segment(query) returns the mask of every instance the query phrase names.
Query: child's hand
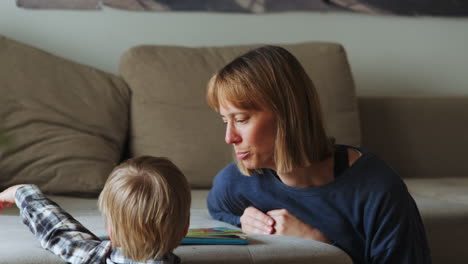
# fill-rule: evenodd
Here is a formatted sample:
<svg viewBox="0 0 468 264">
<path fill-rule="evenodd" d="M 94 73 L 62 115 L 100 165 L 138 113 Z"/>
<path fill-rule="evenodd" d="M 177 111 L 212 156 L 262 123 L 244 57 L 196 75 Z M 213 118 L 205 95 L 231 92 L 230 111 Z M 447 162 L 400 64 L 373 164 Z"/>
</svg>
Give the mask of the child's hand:
<svg viewBox="0 0 468 264">
<path fill-rule="evenodd" d="M 2 202 L 0 202 L 0 213 L 2 212 L 3 208 L 7 207 L 11 207 L 12 205 L 12 203 Z"/>
<path fill-rule="evenodd" d="M 17 189 L 25 185 L 21 184 L 19 185 L 12 186 L 0 193 L 0 212 L 2 211 L 4 207 L 9 207 L 15 204 L 15 196 Z"/>
</svg>

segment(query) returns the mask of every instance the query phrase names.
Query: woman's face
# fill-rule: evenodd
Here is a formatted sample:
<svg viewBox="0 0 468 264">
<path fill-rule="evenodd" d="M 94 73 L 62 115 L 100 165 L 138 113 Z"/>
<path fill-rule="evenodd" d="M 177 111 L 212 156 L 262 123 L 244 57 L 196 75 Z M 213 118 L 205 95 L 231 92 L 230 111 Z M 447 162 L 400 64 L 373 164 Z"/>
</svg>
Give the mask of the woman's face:
<svg viewBox="0 0 468 264">
<path fill-rule="evenodd" d="M 221 105 L 219 111 L 226 126 L 225 142 L 233 146 L 237 158 L 247 169 L 266 168 L 275 169 L 274 158 L 274 146 L 276 131 L 276 119 L 273 113 L 268 110 L 245 110 L 236 108 L 231 103 L 226 103 L 225 105 Z"/>
</svg>

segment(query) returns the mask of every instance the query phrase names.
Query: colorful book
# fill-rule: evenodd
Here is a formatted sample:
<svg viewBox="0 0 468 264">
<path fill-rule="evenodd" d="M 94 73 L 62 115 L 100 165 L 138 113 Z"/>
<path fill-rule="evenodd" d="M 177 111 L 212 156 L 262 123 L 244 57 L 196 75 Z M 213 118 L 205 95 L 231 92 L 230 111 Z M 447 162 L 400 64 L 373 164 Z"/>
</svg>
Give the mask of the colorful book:
<svg viewBox="0 0 468 264">
<path fill-rule="evenodd" d="M 197 228 L 189 229 L 187 235 L 182 240 L 181 244 L 184 245 L 245 245 L 249 244 L 248 240 L 241 231 L 235 229 L 224 227 L 214 227 L 212 228 Z M 108 235 L 103 235 L 98 237 L 103 240 L 108 240 L 110 239 Z"/>
<path fill-rule="evenodd" d="M 224 227 L 214 227 L 212 228 L 197 228 L 189 229 L 186 237 L 182 241 L 182 245 L 248 245 L 248 239 L 241 235 L 246 235 L 238 230 L 230 228 Z"/>
</svg>

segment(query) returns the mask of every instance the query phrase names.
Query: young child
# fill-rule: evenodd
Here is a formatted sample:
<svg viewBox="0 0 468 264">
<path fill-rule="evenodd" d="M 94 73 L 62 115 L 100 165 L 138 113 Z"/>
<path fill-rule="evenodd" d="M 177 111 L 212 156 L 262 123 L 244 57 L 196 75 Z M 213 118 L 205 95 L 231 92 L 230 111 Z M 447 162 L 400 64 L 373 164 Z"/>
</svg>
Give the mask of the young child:
<svg viewBox="0 0 468 264">
<path fill-rule="evenodd" d="M 115 168 L 110 175 L 99 197 L 98 204 L 106 225 L 110 240 L 102 240 L 88 230 L 56 204 L 45 197 L 35 185 L 15 185 L 0 193 L 0 212 L 3 207 L 16 203 L 23 221 L 30 229 L 44 248 L 59 256 L 68 263 L 149 263 L 153 264 L 164 263 L 179 263 L 181 259 L 172 253 L 186 234 L 189 224 L 191 197 L 188 182 L 180 170 L 168 159 L 145 156 L 128 160 Z"/>
</svg>

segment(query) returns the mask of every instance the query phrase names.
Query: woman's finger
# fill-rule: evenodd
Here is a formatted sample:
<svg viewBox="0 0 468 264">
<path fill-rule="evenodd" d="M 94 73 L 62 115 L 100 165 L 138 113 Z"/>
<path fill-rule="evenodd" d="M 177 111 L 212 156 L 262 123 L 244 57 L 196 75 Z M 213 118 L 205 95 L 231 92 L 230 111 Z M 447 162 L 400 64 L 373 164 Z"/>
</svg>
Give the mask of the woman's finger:
<svg viewBox="0 0 468 264">
<path fill-rule="evenodd" d="M 245 217 L 241 222 L 242 226 L 246 226 L 246 229 L 251 232 L 253 233 L 257 233 L 268 234 L 272 233 L 273 226 L 265 224 L 263 221 L 258 221 L 260 220 L 250 217 Z"/>
<path fill-rule="evenodd" d="M 242 228 L 243 231 L 247 233 L 271 234 L 274 232 L 273 226 L 274 222 L 273 218 L 265 214 L 256 208 L 252 207 L 248 207 L 244 212 L 240 219 Z"/>
<path fill-rule="evenodd" d="M 268 211 L 266 214 L 271 217 L 274 218 L 275 216 L 286 215 L 290 213 L 285 209 L 276 209 L 274 210 Z"/>
<path fill-rule="evenodd" d="M 250 225 L 247 223 L 243 223 L 242 226 L 242 231 L 245 233 L 264 234 L 271 234 L 272 232 L 272 227 L 265 226 L 265 225 L 260 227 L 252 225 Z"/>
<path fill-rule="evenodd" d="M 248 207 L 244 212 L 244 214 L 246 214 L 252 218 L 265 224 L 266 225 L 272 226 L 274 223 L 274 219 L 261 211 L 254 207 Z"/>
</svg>

